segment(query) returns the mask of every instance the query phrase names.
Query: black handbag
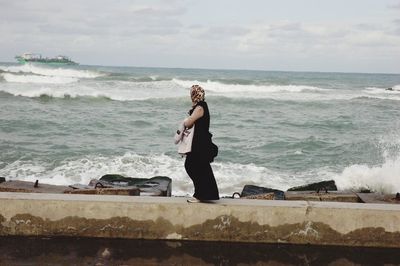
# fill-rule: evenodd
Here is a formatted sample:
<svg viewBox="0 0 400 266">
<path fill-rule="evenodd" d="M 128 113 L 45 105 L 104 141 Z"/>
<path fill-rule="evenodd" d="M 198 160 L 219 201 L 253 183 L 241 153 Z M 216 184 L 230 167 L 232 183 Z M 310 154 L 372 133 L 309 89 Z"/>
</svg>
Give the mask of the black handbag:
<svg viewBox="0 0 400 266">
<path fill-rule="evenodd" d="M 209 158 L 211 159 L 208 161 L 213 162 L 215 157 L 217 157 L 218 153 L 218 146 L 212 142 L 211 141 L 210 156 Z"/>
</svg>

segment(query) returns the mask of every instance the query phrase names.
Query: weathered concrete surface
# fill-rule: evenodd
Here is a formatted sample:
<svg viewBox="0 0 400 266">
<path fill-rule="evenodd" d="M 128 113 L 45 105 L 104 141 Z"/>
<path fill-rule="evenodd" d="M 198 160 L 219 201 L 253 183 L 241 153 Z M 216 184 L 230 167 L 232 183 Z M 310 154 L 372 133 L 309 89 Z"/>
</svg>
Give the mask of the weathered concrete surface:
<svg viewBox="0 0 400 266">
<path fill-rule="evenodd" d="M 306 244 L 390 247 L 400 247 L 400 205 L 368 204 L 325 202 L 245 200 L 223 199 L 214 204 L 210 203 L 188 204 L 185 198 L 170 198 L 148 197 L 81 195 L 22 193 L 0 193 L 0 235 L 31 235 L 101 237 L 141 239 L 168 239 L 221 241 Z"/>
<path fill-rule="evenodd" d="M 15 192 L 36 193 L 62 193 L 70 191 L 74 190 L 73 189 L 67 186 L 63 186 L 46 184 L 38 183 L 38 187 L 34 187 L 35 183 L 36 182 L 21 181 L 17 180 L 14 180 L 10 181 L 4 182 L 0 184 L 0 192 Z"/>
<path fill-rule="evenodd" d="M 286 192 L 285 193 L 285 200 L 293 200 L 297 201 L 301 200 L 312 201 L 319 201 L 342 202 L 349 202 L 360 203 L 361 201 L 357 194 L 353 192 L 337 192 L 335 191 L 327 193 L 323 192 L 322 193 L 318 193 L 314 191 L 288 191 Z M 385 202 L 380 202 L 383 203 Z"/>
</svg>

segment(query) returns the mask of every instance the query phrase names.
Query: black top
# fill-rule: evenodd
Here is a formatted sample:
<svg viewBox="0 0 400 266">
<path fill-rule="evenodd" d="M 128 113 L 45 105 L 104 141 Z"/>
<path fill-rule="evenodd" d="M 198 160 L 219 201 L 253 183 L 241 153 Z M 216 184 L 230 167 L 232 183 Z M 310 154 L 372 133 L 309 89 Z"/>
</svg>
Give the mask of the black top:
<svg viewBox="0 0 400 266">
<path fill-rule="evenodd" d="M 192 153 L 199 155 L 203 158 L 207 157 L 210 148 L 212 135 L 209 131 L 210 121 L 210 116 L 208 106 L 205 101 L 201 101 L 195 105 L 189 112 L 190 116 L 194 110 L 197 106 L 201 106 L 203 108 L 204 112 L 203 116 L 197 120 L 196 119 L 194 133 L 192 143 Z"/>
</svg>

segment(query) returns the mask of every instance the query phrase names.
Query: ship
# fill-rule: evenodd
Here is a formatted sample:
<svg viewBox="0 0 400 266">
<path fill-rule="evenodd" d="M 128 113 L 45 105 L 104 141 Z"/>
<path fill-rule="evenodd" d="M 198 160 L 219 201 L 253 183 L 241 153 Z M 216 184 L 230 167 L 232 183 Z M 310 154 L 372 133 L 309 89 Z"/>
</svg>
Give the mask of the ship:
<svg viewBox="0 0 400 266">
<path fill-rule="evenodd" d="M 41 54 L 27 53 L 23 53 L 25 54 L 15 56 L 15 58 L 18 62 L 23 64 L 28 63 L 40 63 L 54 65 L 79 65 L 66 56 L 62 55 L 59 55 L 55 57 L 44 57 L 43 58 Z"/>
</svg>

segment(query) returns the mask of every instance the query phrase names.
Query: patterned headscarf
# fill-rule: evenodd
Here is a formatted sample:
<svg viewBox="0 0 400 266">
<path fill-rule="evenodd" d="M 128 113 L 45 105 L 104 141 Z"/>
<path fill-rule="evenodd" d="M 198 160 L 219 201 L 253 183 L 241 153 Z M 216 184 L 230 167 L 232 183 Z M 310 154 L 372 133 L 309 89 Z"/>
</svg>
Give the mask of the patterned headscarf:
<svg viewBox="0 0 400 266">
<path fill-rule="evenodd" d="M 205 97 L 205 92 L 203 88 L 198 85 L 192 85 L 190 92 L 192 102 L 196 104 L 201 101 L 204 101 Z"/>
</svg>

